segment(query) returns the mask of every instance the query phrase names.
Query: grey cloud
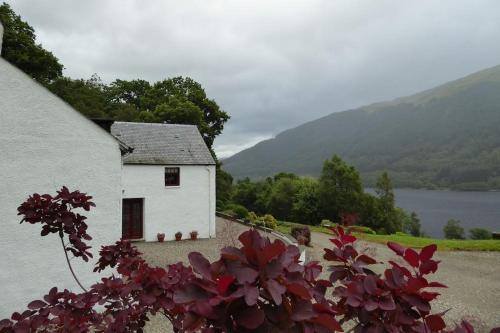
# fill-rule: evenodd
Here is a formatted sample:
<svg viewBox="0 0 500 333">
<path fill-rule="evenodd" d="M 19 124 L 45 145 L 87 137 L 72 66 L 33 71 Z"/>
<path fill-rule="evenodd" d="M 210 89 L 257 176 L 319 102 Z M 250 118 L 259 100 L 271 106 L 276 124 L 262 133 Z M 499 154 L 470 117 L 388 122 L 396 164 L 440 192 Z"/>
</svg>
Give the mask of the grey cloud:
<svg viewBox="0 0 500 333">
<path fill-rule="evenodd" d="M 141 78 L 155 80 L 178 75 L 186 75 L 198 80 L 208 92 L 232 117 L 223 134 L 216 142 L 216 149 L 224 157 L 260 140 L 271 137 L 283 130 L 330 113 L 419 91 L 493 65 L 500 63 L 500 1 L 486 1 L 350 1 L 315 0 L 303 1 L 194 1 L 117 1 L 64 1 L 48 0 L 40 1 L 16 0 L 8 3 L 36 28 L 40 41 L 57 55 L 66 67 L 66 74 L 73 77 L 87 77 L 96 72 L 105 80 Z"/>
</svg>

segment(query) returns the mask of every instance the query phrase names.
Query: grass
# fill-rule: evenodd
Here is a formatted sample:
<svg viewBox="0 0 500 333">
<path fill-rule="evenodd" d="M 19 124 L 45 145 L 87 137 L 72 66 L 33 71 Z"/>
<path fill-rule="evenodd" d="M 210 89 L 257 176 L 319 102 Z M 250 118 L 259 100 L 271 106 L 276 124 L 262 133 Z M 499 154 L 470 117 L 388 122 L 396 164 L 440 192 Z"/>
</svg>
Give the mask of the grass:
<svg viewBox="0 0 500 333">
<path fill-rule="evenodd" d="M 464 251 L 500 251 L 500 240 L 458 240 L 438 239 L 419 237 L 415 237 L 404 234 L 380 235 L 376 235 L 361 233 L 353 233 L 359 238 L 367 241 L 385 244 L 389 241 L 396 242 L 406 247 L 421 248 L 431 244 L 435 244 L 438 246 L 438 250 L 445 251 L 457 250 Z M 286 234 L 290 234 L 292 227 L 296 226 L 301 227 L 306 226 L 301 224 L 281 221 L 279 220 L 277 230 Z M 319 232 L 331 234 L 331 231 L 327 228 L 319 226 L 308 226 L 312 232 Z"/>
<path fill-rule="evenodd" d="M 435 244 L 438 246 L 438 250 L 445 251 L 453 250 L 470 251 L 500 251 L 500 240 L 460 240 L 438 239 L 419 237 L 415 237 L 408 235 L 378 235 L 362 234 L 356 233 L 356 236 L 360 239 L 373 242 L 386 244 L 389 241 L 395 242 L 407 247 L 417 248 L 421 248 L 431 244 Z"/>
</svg>

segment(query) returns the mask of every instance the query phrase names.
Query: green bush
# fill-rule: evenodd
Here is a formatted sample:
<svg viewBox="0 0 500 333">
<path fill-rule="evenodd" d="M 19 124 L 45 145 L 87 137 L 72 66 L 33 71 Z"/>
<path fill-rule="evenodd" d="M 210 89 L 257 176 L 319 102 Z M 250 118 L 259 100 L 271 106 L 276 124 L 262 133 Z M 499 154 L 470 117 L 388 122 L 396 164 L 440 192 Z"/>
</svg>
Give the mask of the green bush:
<svg viewBox="0 0 500 333">
<path fill-rule="evenodd" d="M 483 228 L 473 228 L 469 230 L 470 238 L 476 240 L 482 240 L 491 239 L 492 237 L 491 232 Z"/>
<path fill-rule="evenodd" d="M 461 226 L 461 222 L 458 220 L 450 219 L 445 226 L 443 230 L 446 239 L 465 239 L 465 234 L 464 230 Z"/>
<path fill-rule="evenodd" d="M 252 211 L 248 213 L 247 218 L 248 219 L 250 223 L 255 224 L 257 222 L 258 218 L 257 214 L 254 212 Z"/>
<path fill-rule="evenodd" d="M 323 227 L 332 227 L 336 224 L 332 222 L 333 221 L 326 219 L 324 219 L 322 220 L 320 225 Z"/>
<path fill-rule="evenodd" d="M 219 211 L 223 211 L 225 209 L 225 205 L 223 201 L 221 200 L 216 200 L 216 210 Z"/>
<path fill-rule="evenodd" d="M 236 204 L 230 204 L 225 206 L 227 210 L 232 212 L 233 213 L 232 215 L 240 219 L 246 218 L 248 214 L 248 210 L 243 206 Z"/>
<path fill-rule="evenodd" d="M 271 229 L 275 230 L 278 224 L 276 219 L 270 214 L 265 214 L 262 220 L 263 220 L 264 226 Z"/>
</svg>

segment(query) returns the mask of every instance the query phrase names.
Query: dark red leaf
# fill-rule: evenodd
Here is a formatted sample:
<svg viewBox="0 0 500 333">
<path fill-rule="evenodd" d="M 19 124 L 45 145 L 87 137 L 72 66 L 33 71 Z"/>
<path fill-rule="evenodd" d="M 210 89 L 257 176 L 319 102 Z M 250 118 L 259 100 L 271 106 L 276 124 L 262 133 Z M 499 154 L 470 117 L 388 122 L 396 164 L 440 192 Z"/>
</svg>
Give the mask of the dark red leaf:
<svg viewBox="0 0 500 333">
<path fill-rule="evenodd" d="M 377 286 L 376 277 L 375 277 L 371 275 L 367 275 L 363 281 L 363 285 L 366 292 L 372 295 L 376 294 Z"/>
<path fill-rule="evenodd" d="M 341 326 L 340 325 L 335 319 L 333 316 L 326 314 L 320 314 L 320 315 L 312 320 L 310 321 L 316 323 L 332 331 L 339 331 L 339 332 L 343 331 Z"/>
<path fill-rule="evenodd" d="M 420 252 L 420 259 L 421 261 L 425 261 L 431 259 L 437 249 L 437 248 L 436 244 L 431 244 L 431 245 L 424 247 Z"/>
<path fill-rule="evenodd" d="M 410 248 L 409 248 L 405 250 L 404 254 L 404 258 L 410 265 L 414 267 L 418 267 L 419 265 L 419 256 L 417 252 Z"/>
<path fill-rule="evenodd" d="M 280 255 L 284 252 L 286 251 L 286 247 L 283 242 L 279 240 L 275 240 L 274 242 L 270 244 L 263 248 L 263 249 L 259 256 L 259 261 L 260 265 L 264 265 L 268 263 L 274 258 Z"/>
<path fill-rule="evenodd" d="M 247 308 L 236 314 L 235 318 L 237 325 L 247 329 L 253 330 L 259 327 L 264 322 L 265 316 L 264 312 L 256 307 Z"/>
<path fill-rule="evenodd" d="M 225 294 L 228 289 L 232 284 L 235 280 L 235 277 L 230 275 L 223 275 L 225 276 L 221 276 L 217 281 L 217 287 L 220 294 Z"/>
<path fill-rule="evenodd" d="M 32 310 L 36 310 L 40 308 L 45 307 L 47 304 L 44 302 L 40 300 L 36 300 L 34 301 L 33 301 L 28 304 L 28 308 Z"/>
<path fill-rule="evenodd" d="M 388 241 L 387 246 L 397 254 L 401 256 L 404 254 L 405 250 L 406 249 L 399 244 L 394 242 L 389 242 Z"/>
<path fill-rule="evenodd" d="M 307 300 L 311 298 L 311 297 L 307 289 L 303 286 L 299 284 L 293 283 L 288 285 L 287 286 L 287 290 L 292 293 L 302 298 Z"/>
<path fill-rule="evenodd" d="M 276 281 L 271 279 L 267 281 L 267 289 L 276 304 L 279 305 L 282 303 L 282 296 L 285 292 L 287 288 Z"/>
<path fill-rule="evenodd" d="M 195 272 L 201 275 L 206 279 L 211 279 L 210 264 L 209 262 L 201 253 L 197 252 L 191 252 L 188 256 L 190 262 L 192 267 Z"/>
<path fill-rule="evenodd" d="M 447 326 L 446 325 L 443 319 L 438 315 L 430 315 L 426 317 L 425 321 L 427 325 L 432 332 L 436 332 L 441 330 L 445 328 Z"/>
</svg>

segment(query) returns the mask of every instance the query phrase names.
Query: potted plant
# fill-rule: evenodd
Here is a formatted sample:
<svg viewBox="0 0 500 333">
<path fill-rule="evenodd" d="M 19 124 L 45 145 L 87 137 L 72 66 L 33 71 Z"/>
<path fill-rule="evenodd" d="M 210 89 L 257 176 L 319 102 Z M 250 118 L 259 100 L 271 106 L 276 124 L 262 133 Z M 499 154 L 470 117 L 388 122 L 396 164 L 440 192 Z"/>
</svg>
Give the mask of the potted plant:
<svg viewBox="0 0 500 333">
<path fill-rule="evenodd" d="M 180 241 L 182 238 L 182 234 L 180 231 L 176 233 L 175 236 L 176 241 Z"/>
<path fill-rule="evenodd" d="M 191 231 L 190 234 L 190 239 L 192 240 L 196 240 L 198 235 L 198 232 L 196 231 Z"/>
<path fill-rule="evenodd" d="M 165 233 L 157 233 L 157 238 L 159 242 L 164 242 L 165 237 Z"/>
</svg>

